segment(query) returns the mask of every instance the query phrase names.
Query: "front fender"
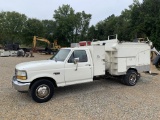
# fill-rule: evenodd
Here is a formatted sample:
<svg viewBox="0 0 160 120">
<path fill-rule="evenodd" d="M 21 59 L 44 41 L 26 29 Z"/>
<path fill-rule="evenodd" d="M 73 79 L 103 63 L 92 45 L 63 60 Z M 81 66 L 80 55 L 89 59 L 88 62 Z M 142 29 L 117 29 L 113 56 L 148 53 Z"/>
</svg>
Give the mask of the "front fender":
<svg viewBox="0 0 160 120">
<path fill-rule="evenodd" d="M 27 78 L 29 79 L 25 82 L 31 82 L 39 78 L 46 78 L 44 77 L 50 78 L 54 80 L 55 80 L 56 83 L 58 87 L 61 86 L 65 86 L 65 83 L 63 74 L 59 75 L 55 74 L 52 74 L 48 72 L 44 72 L 46 73 L 39 73 L 33 74 L 35 73 L 30 74 L 30 78 Z"/>
<path fill-rule="evenodd" d="M 36 79 L 46 77 L 54 79 L 56 82 L 56 78 L 52 75 L 44 73 L 45 74 L 37 74 L 31 77 L 30 77 L 29 81 L 31 82 Z"/>
</svg>

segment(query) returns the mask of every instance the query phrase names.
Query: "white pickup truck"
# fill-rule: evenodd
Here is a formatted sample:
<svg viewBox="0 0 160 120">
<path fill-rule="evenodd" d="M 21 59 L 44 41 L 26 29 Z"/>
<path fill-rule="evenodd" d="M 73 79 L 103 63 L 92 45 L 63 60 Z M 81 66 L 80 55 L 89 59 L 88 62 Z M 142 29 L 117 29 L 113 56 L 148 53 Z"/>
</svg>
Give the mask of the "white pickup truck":
<svg viewBox="0 0 160 120">
<path fill-rule="evenodd" d="M 40 103 L 45 102 L 51 99 L 54 94 L 54 89 L 57 87 L 61 87 L 76 84 L 84 83 L 93 81 L 95 77 L 96 78 L 106 76 L 124 76 L 118 78 L 125 84 L 131 86 L 135 85 L 139 77 L 139 73 L 145 71 L 150 71 L 150 44 L 144 43 L 122 43 L 115 39 L 110 40 L 106 40 L 102 41 L 92 42 L 90 46 L 81 46 L 73 48 L 63 48 L 53 57 L 48 60 L 34 61 L 22 63 L 16 65 L 15 70 L 15 74 L 13 78 L 12 83 L 15 89 L 19 91 L 27 91 L 30 93 L 33 100 Z"/>
</svg>

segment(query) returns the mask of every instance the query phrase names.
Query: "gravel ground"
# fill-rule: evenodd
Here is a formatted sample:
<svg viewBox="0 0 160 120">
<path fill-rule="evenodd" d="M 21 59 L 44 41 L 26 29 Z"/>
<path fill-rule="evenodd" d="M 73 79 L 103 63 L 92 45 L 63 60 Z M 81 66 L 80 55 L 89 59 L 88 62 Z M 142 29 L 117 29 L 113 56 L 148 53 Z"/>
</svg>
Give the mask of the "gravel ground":
<svg viewBox="0 0 160 120">
<path fill-rule="evenodd" d="M 151 75 L 143 73 L 141 77 L 136 86 L 131 87 L 123 85 L 119 81 L 115 80 L 102 80 L 96 81 L 89 83 L 58 88 L 55 91 L 55 95 L 49 102 L 43 103 L 37 103 L 32 100 L 28 93 L 19 93 L 12 87 L 11 80 L 14 73 L 14 69 L 15 65 L 21 62 L 35 60 L 47 59 L 51 56 L 45 55 L 41 55 L 35 54 L 35 57 L 31 58 L 13 57 L 0 57 L 0 110 L 0 120 L 64 120 L 110 120 L 156 120 L 160 119 L 160 85 L 159 75 L 154 74 L 160 72 L 155 69 L 154 66 L 151 66 L 153 74 Z"/>
</svg>

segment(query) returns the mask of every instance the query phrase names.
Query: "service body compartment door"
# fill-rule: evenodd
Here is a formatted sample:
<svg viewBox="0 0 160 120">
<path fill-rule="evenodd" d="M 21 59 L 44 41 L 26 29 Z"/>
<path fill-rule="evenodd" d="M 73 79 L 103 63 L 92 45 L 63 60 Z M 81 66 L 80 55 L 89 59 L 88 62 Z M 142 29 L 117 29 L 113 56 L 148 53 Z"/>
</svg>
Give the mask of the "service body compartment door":
<svg viewBox="0 0 160 120">
<path fill-rule="evenodd" d="M 92 73 L 93 65 L 92 67 L 91 62 L 88 56 L 87 55 L 87 51 L 85 50 L 74 50 L 68 60 L 65 65 L 65 79 L 66 85 L 70 85 L 75 84 L 88 82 L 93 81 L 93 77 Z M 79 58 L 79 62 L 76 64 L 74 64 L 74 58 Z"/>
<path fill-rule="evenodd" d="M 90 50 L 91 49 L 92 56 L 94 67 L 94 73 L 93 71 L 94 76 L 105 75 L 105 51 L 104 46 L 91 46 Z"/>
</svg>

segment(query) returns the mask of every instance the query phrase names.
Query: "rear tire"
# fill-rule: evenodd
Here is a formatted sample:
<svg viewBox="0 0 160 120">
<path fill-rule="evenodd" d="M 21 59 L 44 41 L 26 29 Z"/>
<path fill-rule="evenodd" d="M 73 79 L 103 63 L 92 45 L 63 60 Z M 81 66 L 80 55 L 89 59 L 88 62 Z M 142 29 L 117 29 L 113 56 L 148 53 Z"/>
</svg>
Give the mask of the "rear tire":
<svg viewBox="0 0 160 120">
<path fill-rule="evenodd" d="M 124 81 L 125 84 L 129 86 L 133 86 L 136 85 L 138 79 L 137 72 L 134 70 L 129 70 L 125 76 L 123 81 Z"/>
<path fill-rule="evenodd" d="M 125 85 L 126 85 L 125 80 L 125 75 L 124 75 L 120 77 L 120 82 Z"/>
<path fill-rule="evenodd" d="M 54 86 L 52 82 L 44 79 L 43 79 L 36 81 L 31 87 L 30 94 L 32 98 L 35 102 L 41 103 L 46 102 L 50 100 L 54 94 Z"/>
</svg>

